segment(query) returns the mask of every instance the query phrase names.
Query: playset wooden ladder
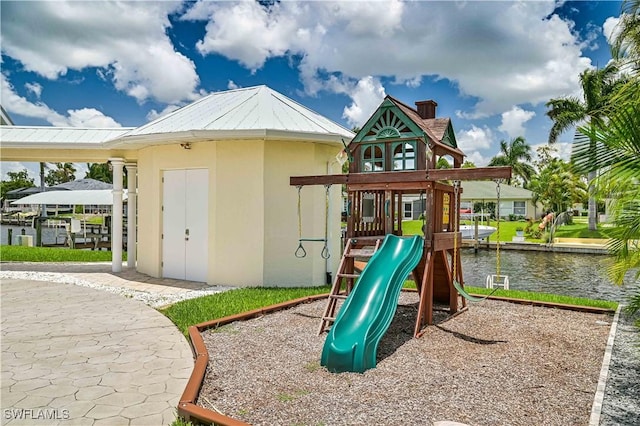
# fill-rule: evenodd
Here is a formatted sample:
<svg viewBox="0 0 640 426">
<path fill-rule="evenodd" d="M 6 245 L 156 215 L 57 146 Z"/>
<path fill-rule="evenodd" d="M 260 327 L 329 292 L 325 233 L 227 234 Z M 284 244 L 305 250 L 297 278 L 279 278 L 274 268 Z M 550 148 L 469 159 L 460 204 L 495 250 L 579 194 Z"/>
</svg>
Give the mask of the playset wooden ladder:
<svg viewBox="0 0 640 426">
<path fill-rule="evenodd" d="M 326 307 L 322 316 L 318 334 L 322 334 L 336 318 L 338 301 L 345 300 L 353 288 L 360 274 L 356 273 L 354 266 L 356 259 L 367 259 L 373 256 L 380 246 L 382 238 L 352 238 L 347 240 L 343 254 L 328 297 Z"/>
</svg>

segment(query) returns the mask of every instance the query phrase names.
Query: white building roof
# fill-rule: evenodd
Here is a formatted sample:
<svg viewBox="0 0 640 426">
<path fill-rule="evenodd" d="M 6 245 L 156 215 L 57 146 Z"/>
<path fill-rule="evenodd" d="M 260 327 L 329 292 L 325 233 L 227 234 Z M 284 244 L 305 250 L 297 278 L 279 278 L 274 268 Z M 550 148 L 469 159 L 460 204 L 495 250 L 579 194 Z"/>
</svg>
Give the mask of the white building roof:
<svg viewBox="0 0 640 426">
<path fill-rule="evenodd" d="M 118 142 L 123 143 L 164 138 L 170 134 L 173 138 L 190 139 L 229 139 L 283 137 L 289 139 L 299 139 L 316 140 L 326 138 L 338 143 L 337 138 L 342 137 L 350 140 L 354 134 L 347 129 L 266 86 L 252 87 L 214 93 L 131 131 L 121 137 Z"/>
<path fill-rule="evenodd" d="M 40 126 L 0 126 L 0 140 L 3 148 L 12 149 L 126 149 L 137 149 L 143 146 L 195 141 L 249 139 L 271 139 L 318 142 L 342 146 L 342 139 L 348 142 L 354 135 L 351 131 L 266 86 L 253 87 L 213 93 L 160 118 L 137 128 L 79 128 Z"/>
<path fill-rule="evenodd" d="M 0 138 L 3 148 L 14 147 L 43 148 L 50 148 L 54 147 L 58 149 L 73 148 L 94 148 L 99 147 L 103 143 L 118 137 L 133 129 L 134 128 L 82 128 L 60 127 L 38 126 L 0 126 Z"/>
</svg>

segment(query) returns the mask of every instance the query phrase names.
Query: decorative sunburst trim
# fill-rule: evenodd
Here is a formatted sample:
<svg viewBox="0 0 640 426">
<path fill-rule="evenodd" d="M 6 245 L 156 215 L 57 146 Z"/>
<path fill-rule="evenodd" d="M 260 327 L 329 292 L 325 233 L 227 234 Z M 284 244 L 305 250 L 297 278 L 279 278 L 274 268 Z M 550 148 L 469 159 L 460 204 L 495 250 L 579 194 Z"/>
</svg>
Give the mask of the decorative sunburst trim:
<svg viewBox="0 0 640 426">
<path fill-rule="evenodd" d="M 390 109 L 381 114 L 377 122 L 371 127 L 371 131 L 375 132 L 376 138 L 383 138 L 400 137 L 402 131 L 408 130 L 408 128 L 400 118 L 398 118 Z"/>
<path fill-rule="evenodd" d="M 394 127 L 388 126 L 381 129 L 377 132 L 376 136 L 378 139 L 387 138 L 399 137 L 400 136 L 400 132 Z"/>
</svg>

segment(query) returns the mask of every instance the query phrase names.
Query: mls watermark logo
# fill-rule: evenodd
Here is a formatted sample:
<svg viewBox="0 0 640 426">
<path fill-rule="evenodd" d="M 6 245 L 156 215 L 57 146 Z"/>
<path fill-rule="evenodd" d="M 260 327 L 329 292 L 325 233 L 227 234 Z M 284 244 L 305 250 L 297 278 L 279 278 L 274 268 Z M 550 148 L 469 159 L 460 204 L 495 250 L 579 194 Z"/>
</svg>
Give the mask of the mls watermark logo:
<svg viewBox="0 0 640 426">
<path fill-rule="evenodd" d="M 51 408 L 36 409 L 12 408 L 3 410 L 3 419 L 8 420 L 66 420 L 70 419 L 70 415 L 69 410 L 63 409 L 49 409 Z"/>
</svg>

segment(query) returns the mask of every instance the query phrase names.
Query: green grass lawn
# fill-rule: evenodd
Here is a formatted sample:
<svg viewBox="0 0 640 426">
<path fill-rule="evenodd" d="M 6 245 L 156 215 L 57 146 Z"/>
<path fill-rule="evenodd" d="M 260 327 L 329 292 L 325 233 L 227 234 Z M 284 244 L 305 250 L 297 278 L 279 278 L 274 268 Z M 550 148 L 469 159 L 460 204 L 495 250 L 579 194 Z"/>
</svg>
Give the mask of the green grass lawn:
<svg viewBox="0 0 640 426">
<path fill-rule="evenodd" d="M 564 225 L 557 227 L 554 233 L 554 238 L 610 238 L 611 228 L 604 227 L 599 224 L 597 231 L 589 231 L 587 222 L 578 218 L 570 225 Z M 516 228 L 525 228 L 528 222 L 524 221 L 500 221 L 500 242 L 512 242 L 512 237 L 516 236 Z M 422 220 L 414 220 L 412 221 L 406 221 L 402 223 L 403 235 L 422 235 Z M 543 243 L 547 242 L 548 235 L 543 235 L 543 238 L 537 239 L 525 235 L 525 242 Z M 497 232 L 489 237 L 489 241 L 497 242 Z M 489 221 L 488 225 L 498 227 L 497 221 Z M 461 224 L 470 225 L 474 223 L 468 221 L 462 221 Z M 536 227 L 539 225 L 535 222 L 532 227 Z M 487 222 L 482 223 L 487 225 Z"/>
<path fill-rule="evenodd" d="M 557 228 L 554 234 L 554 237 L 559 238 L 611 238 L 612 227 L 605 227 L 600 224 L 597 225 L 597 231 L 589 231 L 586 221 L 579 220 L 574 220 L 574 223 L 570 225 L 564 225 Z"/>
<path fill-rule="evenodd" d="M 300 298 L 330 292 L 330 286 L 320 286 L 318 287 L 290 288 L 269 288 L 261 287 L 237 289 L 189 300 L 181 301 L 159 311 L 166 314 L 186 336 L 188 327 L 199 323 L 221 318 L 288 301 Z"/>
<path fill-rule="evenodd" d="M 82 221 L 86 221 L 87 224 L 96 225 L 102 225 L 104 220 L 104 215 L 91 214 L 73 213 L 66 214 L 62 214 L 48 218 L 55 220 L 62 220 L 72 218 L 77 219 Z"/>
<path fill-rule="evenodd" d="M 29 262 L 107 262 L 112 260 L 112 255 L 111 251 L 95 250 L 97 251 L 85 250 L 74 250 L 65 248 L 53 247 L 34 247 L 1 245 L 0 248 L 0 261 L 6 261 Z M 123 260 L 126 260 L 126 252 L 123 252 Z"/>
<path fill-rule="evenodd" d="M 617 302 L 602 300 L 597 300 L 585 298 L 560 295 L 518 290 L 507 290 L 499 289 L 493 292 L 493 289 L 478 287 L 465 286 L 465 290 L 472 294 L 486 295 L 492 292 L 494 296 L 507 297 L 517 299 L 555 303 L 582 306 L 595 307 L 615 310 L 618 306 Z"/>
<path fill-rule="evenodd" d="M 180 330 L 186 335 L 189 326 L 204 322 L 209 321 L 295 299 L 329 292 L 330 286 L 323 286 L 319 287 L 295 288 L 246 288 L 233 290 L 199 298 L 182 301 L 160 311 L 173 321 Z M 599 307 L 609 309 L 616 309 L 618 304 L 614 302 L 541 293 L 512 290 L 497 290 L 493 295 L 520 299 L 583 306 Z M 476 294 L 488 294 L 491 290 L 483 288 L 471 287 L 466 287 L 469 292 Z M 415 284 L 412 280 L 405 283 L 405 288 L 415 288 Z"/>
</svg>

